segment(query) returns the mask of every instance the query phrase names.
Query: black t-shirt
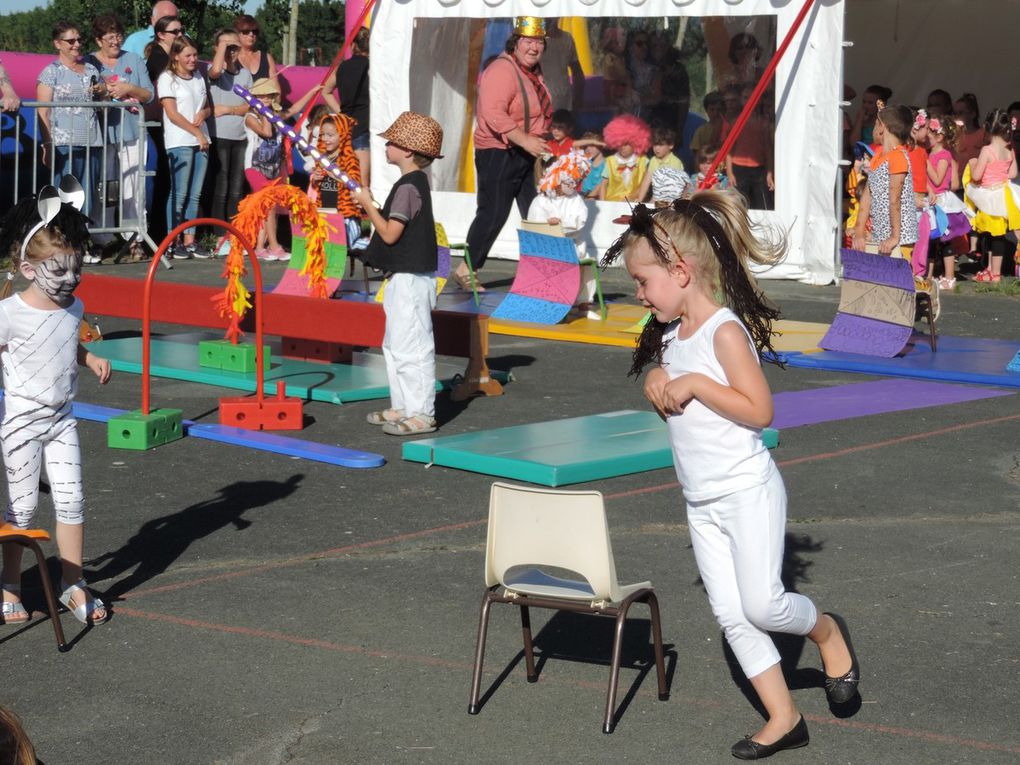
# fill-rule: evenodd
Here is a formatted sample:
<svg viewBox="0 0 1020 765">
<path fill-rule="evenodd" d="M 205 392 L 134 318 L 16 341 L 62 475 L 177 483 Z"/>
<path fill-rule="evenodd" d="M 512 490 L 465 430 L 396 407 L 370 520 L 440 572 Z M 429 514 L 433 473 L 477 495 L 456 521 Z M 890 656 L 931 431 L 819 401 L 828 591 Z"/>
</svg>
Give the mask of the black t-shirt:
<svg viewBox="0 0 1020 765">
<path fill-rule="evenodd" d="M 339 188 L 337 179 L 331 175 L 326 175 L 323 179 L 319 188 L 320 199 L 319 203 L 319 207 L 324 208 L 336 209 L 338 202 L 338 194 Z"/>
<path fill-rule="evenodd" d="M 369 130 L 369 85 L 368 72 L 369 60 L 367 56 L 356 55 L 339 65 L 337 72 L 337 87 L 342 113 L 355 119 L 356 123 L 352 128 L 352 139 L 360 136 Z"/>
<path fill-rule="evenodd" d="M 169 63 L 169 57 L 166 51 L 158 44 L 154 43 L 146 61 L 146 67 L 151 81 L 154 85 L 160 74 L 165 71 Z"/>
</svg>

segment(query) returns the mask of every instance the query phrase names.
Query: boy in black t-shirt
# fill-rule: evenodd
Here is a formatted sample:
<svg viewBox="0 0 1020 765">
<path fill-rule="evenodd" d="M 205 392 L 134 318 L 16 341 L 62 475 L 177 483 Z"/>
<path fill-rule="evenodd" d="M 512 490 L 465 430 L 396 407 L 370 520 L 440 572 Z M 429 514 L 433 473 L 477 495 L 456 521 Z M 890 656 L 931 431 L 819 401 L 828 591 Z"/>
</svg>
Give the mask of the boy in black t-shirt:
<svg viewBox="0 0 1020 765">
<path fill-rule="evenodd" d="M 364 209 L 375 230 L 363 259 L 372 266 L 390 273 L 383 300 L 386 322 L 383 351 L 391 394 L 391 408 L 368 414 L 368 422 L 383 426 L 384 432 L 394 435 L 408 435 L 435 431 L 435 347 L 430 313 L 436 304 L 437 245 L 428 176 L 422 171 L 441 155 L 443 130 L 432 118 L 412 112 L 403 112 L 381 136 L 386 140 L 386 161 L 400 168 L 401 176 L 391 190 L 381 211 L 375 208 L 368 190 L 363 188 L 351 195 Z"/>
</svg>

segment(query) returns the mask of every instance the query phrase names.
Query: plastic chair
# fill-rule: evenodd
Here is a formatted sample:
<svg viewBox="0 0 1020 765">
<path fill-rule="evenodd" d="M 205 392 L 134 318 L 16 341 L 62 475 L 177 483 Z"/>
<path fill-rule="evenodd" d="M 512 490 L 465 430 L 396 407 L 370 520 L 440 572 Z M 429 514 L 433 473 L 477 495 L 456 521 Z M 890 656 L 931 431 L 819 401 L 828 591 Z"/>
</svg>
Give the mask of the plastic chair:
<svg viewBox="0 0 1020 765">
<path fill-rule="evenodd" d="M 50 537 L 47 531 L 40 529 L 21 529 L 9 523 L 0 523 L 0 544 L 11 543 L 19 544 L 29 549 L 35 554 L 37 561 L 47 606 L 57 642 L 58 650 L 62 652 L 67 650 L 56 600 L 47 568 L 46 559 L 38 542 L 50 541 Z"/>
<path fill-rule="evenodd" d="M 529 607 L 611 616 L 616 621 L 612 651 L 603 732 L 612 733 L 624 629 L 628 611 L 633 602 L 647 603 L 650 611 L 659 700 L 668 699 L 658 603 L 650 582 L 622 585 L 618 584 L 601 492 L 592 491 L 564 491 L 496 483 L 491 488 L 485 568 L 486 591 L 482 603 L 469 709 L 470 715 L 479 713 L 480 687 L 490 607 L 495 603 L 511 604 L 520 608 L 528 683 L 537 681 L 533 649 Z M 568 579 L 546 570 L 552 568 L 577 573 L 578 579 Z"/>
</svg>

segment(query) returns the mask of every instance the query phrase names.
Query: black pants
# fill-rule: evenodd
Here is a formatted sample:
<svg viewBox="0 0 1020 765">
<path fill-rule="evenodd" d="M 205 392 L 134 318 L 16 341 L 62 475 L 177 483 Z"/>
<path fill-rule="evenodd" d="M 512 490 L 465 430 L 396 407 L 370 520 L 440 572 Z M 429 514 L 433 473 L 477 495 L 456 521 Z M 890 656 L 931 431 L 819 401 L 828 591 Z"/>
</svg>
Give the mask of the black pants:
<svg viewBox="0 0 1020 765">
<path fill-rule="evenodd" d="M 490 250 L 509 215 L 512 203 L 516 201 L 521 217 L 525 219 L 531 203 L 537 195 L 534 179 L 534 157 L 518 147 L 507 149 L 483 149 L 475 151 L 477 212 L 467 234 L 467 244 L 472 267 L 476 270 L 480 269 L 486 261 Z"/>
<path fill-rule="evenodd" d="M 152 194 L 147 196 L 146 207 L 149 214 L 148 219 L 148 228 L 150 235 L 158 245 L 168 232 L 170 227 L 167 220 L 167 210 L 170 191 L 170 177 L 169 164 L 164 142 L 164 133 L 162 125 L 148 128 L 149 136 L 153 140 L 156 164 L 154 168 L 156 172 L 152 189 Z"/>
<path fill-rule="evenodd" d="M 217 162 L 211 208 L 211 216 L 229 222 L 236 215 L 239 202 L 242 198 L 245 179 L 244 158 L 247 140 L 217 138 L 214 143 Z"/>
<path fill-rule="evenodd" d="M 737 183 L 737 188 L 744 197 L 749 209 L 772 210 L 774 205 L 773 200 L 773 192 L 768 189 L 767 182 L 767 171 L 765 167 L 748 167 L 733 165 L 733 173 Z"/>
</svg>

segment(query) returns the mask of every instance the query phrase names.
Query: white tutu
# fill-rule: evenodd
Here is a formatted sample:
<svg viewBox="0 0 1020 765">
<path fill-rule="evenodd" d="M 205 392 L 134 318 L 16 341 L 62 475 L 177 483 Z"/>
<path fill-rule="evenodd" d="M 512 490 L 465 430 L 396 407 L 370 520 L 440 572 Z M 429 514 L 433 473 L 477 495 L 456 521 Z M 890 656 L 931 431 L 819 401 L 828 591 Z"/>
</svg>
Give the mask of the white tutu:
<svg viewBox="0 0 1020 765">
<path fill-rule="evenodd" d="M 972 215 L 972 212 L 954 192 L 946 190 L 940 193 L 936 197 L 936 205 L 942 208 L 947 215 L 957 213 Z"/>
<path fill-rule="evenodd" d="M 1020 207 L 1020 187 L 1012 183 L 1007 183 L 1002 185 L 988 188 L 971 184 L 966 187 L 966 197 L 981 211 L 988 215 L 1003 218 L 1008 217 L 1006 194 L 1011 192 L 1015 206 Z"/>
</svg>

